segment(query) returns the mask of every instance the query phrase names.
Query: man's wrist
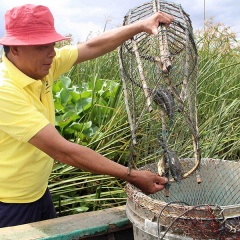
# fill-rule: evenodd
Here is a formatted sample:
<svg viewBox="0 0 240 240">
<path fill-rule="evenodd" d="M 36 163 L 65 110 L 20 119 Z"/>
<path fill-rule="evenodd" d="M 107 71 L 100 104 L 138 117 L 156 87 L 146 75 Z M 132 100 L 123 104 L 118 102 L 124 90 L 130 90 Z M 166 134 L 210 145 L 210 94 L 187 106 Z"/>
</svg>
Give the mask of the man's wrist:
<svg viewBox="0 0 240 240">
<path fill-rule="evenodd" d="M 126 181 L 130 183 L 134 183 L 136 180 L 138 174 L 138 170 L 134 169 L 130 169 L 129 167 L 126 167 L 126 171 L 127 169 L 126 174 L 127 172 L 126 177 Z"/>
</svg>

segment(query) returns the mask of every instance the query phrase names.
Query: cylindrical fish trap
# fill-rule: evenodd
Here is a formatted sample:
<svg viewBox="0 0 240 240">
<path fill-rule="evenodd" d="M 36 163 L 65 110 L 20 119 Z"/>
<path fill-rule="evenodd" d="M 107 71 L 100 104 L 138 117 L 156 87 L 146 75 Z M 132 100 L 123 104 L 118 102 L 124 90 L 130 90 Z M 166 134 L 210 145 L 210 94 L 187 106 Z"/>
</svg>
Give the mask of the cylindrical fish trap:
<svg viewBox="0 0 240 240">
<path fill-rule="evenodd" d="M 240 176 L 240 162 L 229 161 L 216 159 L 202 159 L 201 164 L 201 174 L 204 180 L 201 184 L 197 184 L 193 175 L 186 179 L 182 180 L 181 185 L 175 182 L 171 184 L 171 195 L 167 198 L 162 191 L 152 195 L 148 196 L 144 194 L 131 184 L 126 184 L 126 192 L 128 196 L 127 206 L 126 210 L 128 218 L 133 222 L 135 240 L 174 239 L 223 239 L 227 240 L 234 239 L 240 239 L 240 186 L 239 182 Z M 182 159 L 183 166 L 192 167 L 188 165 L 194 164 L 194 159 Z M 144 167 L 156 173 L 157 169 L 156 164 L 152 164 Z"/>
<path fill-rule="evenodd" d="M 131 167 L 141 166 L 158 161 L 162 159 L 163 164 L 168 165 L 164 173 L 171 181 L 180 181 L 195 172 L 197 175 L 197 181 L 201 183 L 201 178 L 198 172 L 198 168 L 200 163 L 200 151 L 197 120 L 197 102 L 196 104 L 198 70 L 197 65 L 198 57 L 193 35 L 191 22 L 189 17 L 184 11 L 180 5 L 157 0 L 153 0 L 129 11 L 125 17 L 123 25 L 130 24 L 138 20 L 144 19 L 159 11 L 168 13 L 174 16 L 174 20 L 167 29 L 164 25 L 159 25 L 157 37 L 143 32 L 136 35 L 124 43 L 119 49 L 119 56 L 126 107 L 131 131 L 131 150 L 130 163 Z M 189 145 L 191 149 L 187 157 L 195 159 L 195 165 L 187 172 L 182 172 L 180 168 L 179 164 L 174 166 L 173 159 L 176 164 L 179 153 L 185 148 L 189 148 Z"/>
</svg>

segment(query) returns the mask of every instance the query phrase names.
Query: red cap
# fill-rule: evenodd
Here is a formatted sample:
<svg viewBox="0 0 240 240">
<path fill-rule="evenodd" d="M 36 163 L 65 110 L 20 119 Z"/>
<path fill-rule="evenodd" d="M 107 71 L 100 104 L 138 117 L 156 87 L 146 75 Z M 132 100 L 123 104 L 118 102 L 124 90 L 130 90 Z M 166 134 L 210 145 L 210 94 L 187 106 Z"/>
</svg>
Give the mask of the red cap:
<svg viewBox="0 0 240 240">
<path fill-rule="evenodd" d="M 7 11 L 5 15 L 5 28 L 6 32 L 4 36 L 0 40 L 0 44 L 9 46 L 30 45 L 40 45 L 47 44 L 64 40 L 68 40 L 69 38 L 63 36 L 57 33 L 54 27 L 54 19 L 48 7 L 44 7 L 46 6 L 38 5 L 27 4 L 22 6 L 12 8 L 12 9 Z"/>
</svg>

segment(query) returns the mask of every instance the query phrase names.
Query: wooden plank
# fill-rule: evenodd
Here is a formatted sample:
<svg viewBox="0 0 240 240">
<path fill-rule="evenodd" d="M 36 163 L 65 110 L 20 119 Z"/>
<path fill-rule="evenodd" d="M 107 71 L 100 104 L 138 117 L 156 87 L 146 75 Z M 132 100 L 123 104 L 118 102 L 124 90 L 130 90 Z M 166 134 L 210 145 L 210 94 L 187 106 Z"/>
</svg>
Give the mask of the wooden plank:
<svg viewBox="0 0 240 240">
<path fill-rule="evenodd" d="M 131 228 L 132 226 L 126 215 L 125 210 L 125 206 L 117 207 L 98 211 L 82 213 L 69 216 L 61 217 L 54 219 L 16 226 L 12 227 L 0 228 L 0 240 L 23 240 L 46 239 L 58 240 L 87 239 L 88 235 L 89 237 L 103 235 L 110 232 L 115 232 L 120 230 L 127 229 Z"/>
</svg>

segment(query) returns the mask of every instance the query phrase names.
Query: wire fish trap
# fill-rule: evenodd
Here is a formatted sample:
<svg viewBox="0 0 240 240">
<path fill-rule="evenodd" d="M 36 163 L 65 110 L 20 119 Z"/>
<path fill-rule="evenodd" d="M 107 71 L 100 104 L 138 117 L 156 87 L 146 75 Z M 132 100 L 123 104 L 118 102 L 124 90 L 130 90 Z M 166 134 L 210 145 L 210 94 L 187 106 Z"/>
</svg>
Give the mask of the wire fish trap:
<svg viewBox="0 0 240 240">
<path fill-rule="evenodd" d="M 240 162 L 229 161 L 217 159 L 203 158 L 201 161 L 201 174 L 204 180 L 201 184 L 197 184 L 194 180 L 194 174 L 184 180 L 179 184 L 175 182 L 171 184 L 171 188 L 172 194 L 167 198 L 162 191 L 149 196 L 144 194 L 134 186 L 128 183 L 125 188 L 128 198 L 126 209 L 127 216 L 133 223 L 135 228 L 138 228 L 145 235 L 149 234 L 153 236 L 152 238 L 138 238 L 139 232 L 135 230 L 136 239 L 208 239 L 231 240 L 240 239 L 240 187 L 239 183 L 240 175 Z M 142 168 L 151 170 L 157 172 L 157 164 L 151 164 Z M 194 165 L 194 159 L 182 159 L 180 162 Z"/>
<path fill-rule="evenodd" d="M 199 167 L 201 158 L 198 133 L 197 112 L 197 105 L 196 101 L 198 69 L 197 68 L 198 56 L 193 36 L 191 21 L 189 17 L 184 11 L 181 6 L 163 1 L 158 1 L 154 0 L 146 3 L 134 9 L 130 10 L 124 19 L 123 26 L 148 17 L 159 11 L 165 12 L 174 16 L 174 20 L 167 30 L 163 24 L 158 27 L 158 37 L 144 33 L 140 33 L 124 43 L 119 49 L 119 59 L 122 77 L 126 108 L 131 131 L 131 149 L 129 166 L 136 168 L 149 163 L 160 162 L 159 170 L 162 164 L 161 174 L 169 178 L 169 182 L 177 181 L 179 182 L 196 171 L 198 184 L 202 181 L 199 171 Z M 193 149 L 188 157 L 195 158 L 195 165 L 187 171 L 183 167 L 179 165 L 179 152 L 186 147 L 186 139 L 190 139 L 190 147 L 193 143 Z M 177 132 L 174 130 L 178 128 Z"/>
</svg>

